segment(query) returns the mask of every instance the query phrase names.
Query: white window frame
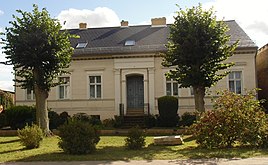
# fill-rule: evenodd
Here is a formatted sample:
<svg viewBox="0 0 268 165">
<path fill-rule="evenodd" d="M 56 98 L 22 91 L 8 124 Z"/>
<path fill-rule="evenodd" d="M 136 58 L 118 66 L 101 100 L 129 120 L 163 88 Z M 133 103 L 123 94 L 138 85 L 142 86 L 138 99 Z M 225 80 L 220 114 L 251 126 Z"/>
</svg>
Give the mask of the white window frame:
<svg viewBox="0 0 268 165">
<path fill-rule="evenodd" d="M 227 79 L 227 84 L 228 86 L 227 85 L 228 90 L 237 94 L 243 94 L 243 75 L 244 75 L 242 70 L 231 70 L 229 74 L 226 76 L 228 76 Z M 233 72 L 239 72 L 241 73 L 240 78 L 241 79 L 237 79 L 235 76 L 233 79 L 230 79 L 229 75 Z M 241 91 L 239 92 L 241 93 L 237 93 L 236 82 L 236 81 L 240 81 L 241 90 L 240 88 Z M 231 91 L 230 88 L 230 81 L 234 81 L 234 91 Z"/>
<path fill-rule="evenodd" d="M 25 89 L 25 100 L 35 100 L 35 95 L 33 90 L 31 90 Z M 29 96 L 30 94 L 30 98 L 28 98 L 28 91 L 30 91 Z"/>
<path fill-rule="evenodd" d="M 88 99 L 102 99 L 103 97 L 103 78 L 102 74 L 88 74 L 87 77 L 87 87 Z M 98 77 L 98 76 L 100 77 L 100 81 L 102 82 L 98 83 L 96 82 L 94 83 L 90 83 L 90 77 Z M 93 97 L 91 97 L 90 92 L 90 85 L 95 85 L 95 96 Z M 100 85 L 101 86 L 100 91 L 101 89 L 100 95 L 102 96 L 98 97 L 97 96 L 97 85 Z"/>
<path fill-rule="evenodd" d="M 167 83 L 170 83 L 171 85 L 171 91 L 169 92 L 171 92 L 170 96 L 180 97 L 179 96 L 180 91 L 178 82 L 170 78 L 170 80 L 167 80 L 169 79 L 165 77 L 167 76 L 164 76 L 165 82 L 164 84 L 165 88 L 164 87 L 165 91 L 165 95 L 169 95 L 167 93 Z M 177 93 L 178 91 L 177 95 L 174 95 L 174 83 L 178 84 L 177 85 Z"/>
<path fill-rule="evenodd" d="M 58 85 L 57 94 L 58 99 L 61 100 L 70 99 L 71 97 L 71 76 L 60 76 L 58 79 L 59 82 L 63 77 L 63 79 L 68 78 L 69 78 L 69 82 L 67 83 L 65 83 Z M 60 87 L 63 87 L 64 88 L 63 92 L 64 90 L 64 94 L 63 96 L 65 97 L 61 98 L 60 95 L 61 95 L 60 91 Z"/>
</svg>

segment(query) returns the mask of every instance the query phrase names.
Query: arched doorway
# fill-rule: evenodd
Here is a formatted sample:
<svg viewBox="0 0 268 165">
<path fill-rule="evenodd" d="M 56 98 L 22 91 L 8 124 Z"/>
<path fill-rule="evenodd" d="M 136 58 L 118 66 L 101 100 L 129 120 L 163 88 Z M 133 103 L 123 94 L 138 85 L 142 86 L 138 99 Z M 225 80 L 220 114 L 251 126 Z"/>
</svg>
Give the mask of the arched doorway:
<svg viewBox="0 0 268 165">
<path fill-rule="evenodd" d="M 143 114 L 144 102 L 144 86 L 143 75 L 132 75 L 126 77 L 127 83 L 127 114 Z"/>
</svg>

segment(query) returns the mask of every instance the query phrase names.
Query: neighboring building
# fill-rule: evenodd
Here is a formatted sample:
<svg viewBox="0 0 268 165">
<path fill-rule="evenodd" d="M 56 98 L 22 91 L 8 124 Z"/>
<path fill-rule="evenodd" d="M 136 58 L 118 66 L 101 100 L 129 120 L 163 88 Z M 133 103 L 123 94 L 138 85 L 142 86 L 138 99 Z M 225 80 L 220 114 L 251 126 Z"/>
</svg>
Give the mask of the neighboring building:
<svg viewBox="0 0 268 165">
<path fill-rule="evenodd" d="M 0 88 L 0 113 L 7 108 L 13 105 L 14 105 L 15 98 L 15 94 L 14 92 L 2 90 Z"/>
<path fill-rule="evenodd" d="M 120 27 L 91 28 L 87 28 L 85 23 L 81 23 L 79 29 L 71 29 L 69 32 L 80 36 L 80 39 L 71 39 L 72 45 L 75 49 L 69 69 L 67 70 L 71 73 L 58 78 L 66 83 L 52 89 L 48 99 L 48 107 L 57 112 L 68 111 L 69 115 L 82 112 L 92 115 L 100 115 L 101 119 L 110 118 L 121 113 L 127 114 L 158 114 L 157 98 L 166 95 L 172 95 L 179 98 L 179 114 L 194 110 L 194 99 L 192 89 L 188 88 L 179 89 L 177 82 L 171 79 L 166 79 L 165 74 L 172 68 L 166 68 L 161 65 L 162 59 L 159 53 L 166 51 L 165 45 L 169 34 L 169 25 L 166 24 L 166 18 L 152 19 L 152 25 L 128 26 L 128 21 L 122 21 Z M 215 86 L 210 89 L 211 94 L 206 96 L 205 100 L 207 109 L 212 109 L 211 98 L 216 94 L 216 90 L 228 89 L 237 93 L 243 93 L 243 88 L 250 89 L 256 88 L 255 57 L 257 51 L 257 47 L 235 21 L 225 21 L 231 30 L 227 33 L 231 36 L 231 44 L 240 39 L 239 45 L 235 52 L 235 55 L 228 60 L 236 63 L 230 70 L 230 75 L 223 79 Z M 34 99 L 33 91 L 16 88 L 16 103 L 30 105 L 35 103 Z"/>
<path fill-rule="evenodd" d="M 256 57 L 256 68 L 257 72 L 258 88 L 262 89 L 258 92 L 258 98 L 260 99 L 264 99 L 267 101 L 263 104 L 267 111 L 268 109 L 268 73 L 268 45 L 266 44 L 258 50 L 258 53 Z"/>
</svg>

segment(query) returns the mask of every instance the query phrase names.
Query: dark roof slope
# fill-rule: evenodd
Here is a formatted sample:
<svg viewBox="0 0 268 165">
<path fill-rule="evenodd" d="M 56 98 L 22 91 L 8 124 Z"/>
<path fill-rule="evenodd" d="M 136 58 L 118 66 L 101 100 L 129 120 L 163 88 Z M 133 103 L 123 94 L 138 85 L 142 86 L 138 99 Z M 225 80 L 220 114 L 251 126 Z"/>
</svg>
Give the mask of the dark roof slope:
<svg viewBox="0 0 268 165">
<path fill-rule="evenodd" d="M 167 38 L 169 34 L 169 25 L 160 27 L 153 27 L 150 25 L 144 25 L 140 26 L 118 27 L 95 28 L 81 29 L 72 29 L 68 31 L 72 34 L 80 35 L 80 39 L 71 39 L 71 45 L 75 48 L 78 43 L 88 42 L 85 48 L 79 48 L 75 49 L 74 55 L 93 54 L 120 54 L 133 53 L 152 52 L 156 52 L 165 51 L 165 45 L 167 42 Z M 256 47 L 255 43 L 251 40 L 238 24 L 234 21 L 226 21 L 226 22 L 230 29 L 227 34 L 231 35 L 231 43 L 235 42 L 236 40 L 240 40 L 239 47 L 243 48 L 250 47 Z M 134 40 L 136 45 L 130 46 L 125 46 L 125 41 Z"/>
<path fill-rule="evenodd" d="M 231 44 L 237 41 L 238 40 L 239 40 L 238 47 L 239 48 L 257 48 L 257 46 L 250 38 L 241 27 L 237 24 L 235 20 L 231 20 L 229 21 L 225 21 L 225 22 L 228 26 L 230 30 L 226 33 L 231 36 L 230 42 Z"/>
</svg>

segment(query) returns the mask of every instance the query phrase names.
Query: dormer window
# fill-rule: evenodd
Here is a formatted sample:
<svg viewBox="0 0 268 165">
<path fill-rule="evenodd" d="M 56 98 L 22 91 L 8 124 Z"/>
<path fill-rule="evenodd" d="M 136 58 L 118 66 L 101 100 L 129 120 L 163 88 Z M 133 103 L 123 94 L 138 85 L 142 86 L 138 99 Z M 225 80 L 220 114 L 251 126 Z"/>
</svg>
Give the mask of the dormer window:
<svg viewBox="0 0 268 165">
<path fill-rule="evenodd" d="M 85 48 L 86 47 L 88 43 L 86 42 L 79 42 L 78 44 L 77 42 L 76 48 Z"/>
<path fill-rule="evenodd" d="M 126 40 L 125 42 L 125 46 L 134 46 L 135 44 L 135 40 Z"/>
</svg>

